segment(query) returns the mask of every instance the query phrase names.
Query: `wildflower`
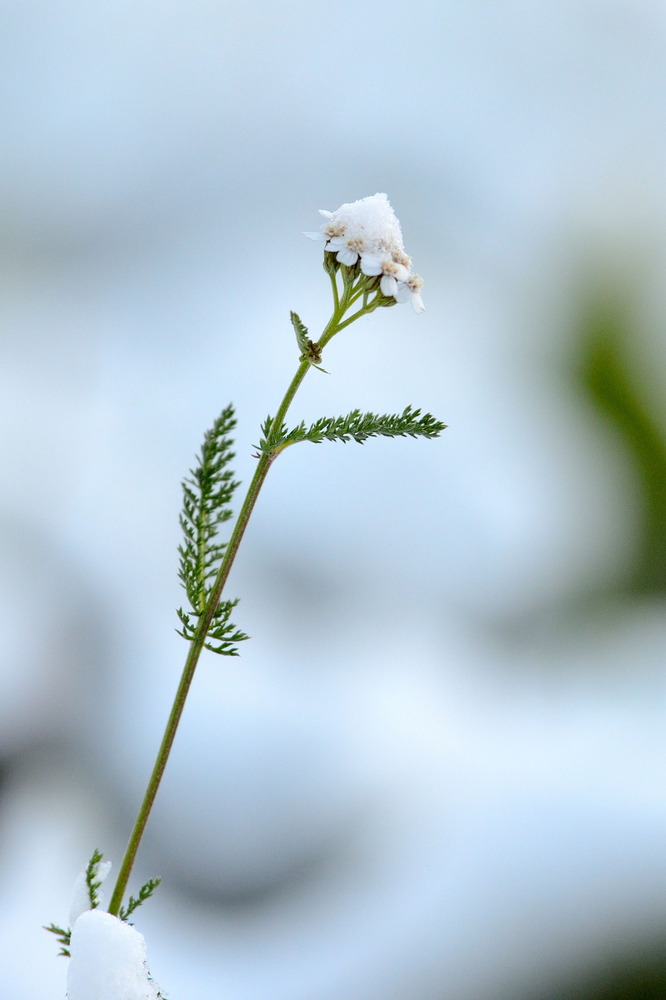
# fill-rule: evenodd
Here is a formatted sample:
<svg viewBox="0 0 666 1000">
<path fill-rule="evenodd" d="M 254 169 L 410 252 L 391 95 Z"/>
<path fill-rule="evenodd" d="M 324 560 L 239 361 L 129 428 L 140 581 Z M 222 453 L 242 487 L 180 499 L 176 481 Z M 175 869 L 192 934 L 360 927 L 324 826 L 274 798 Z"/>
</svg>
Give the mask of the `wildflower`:
<svg viewBox="0 0 666 1000">
<path fill-rule="evenodd" d="M 324 252 L 334 254 L 338 263 L 350 268 L 358 266 L 363 275 L 381 277 L 380 286 L 382 295 L 400 302 L 410 300 L 416 313 L 422 313 L 425 307 L 420 293 L 423 286 L 423 279 L 414 273 L 411 266 L 411 259 L 405 252 L 400 224 L 385 194 L 379 193 L 351 203 L 344 204 L 333 213 L 320 209 L 320 213 L 326 220 L 320 232 L 304 234 L 311 238 L 325 243 Z"/>
</svg>

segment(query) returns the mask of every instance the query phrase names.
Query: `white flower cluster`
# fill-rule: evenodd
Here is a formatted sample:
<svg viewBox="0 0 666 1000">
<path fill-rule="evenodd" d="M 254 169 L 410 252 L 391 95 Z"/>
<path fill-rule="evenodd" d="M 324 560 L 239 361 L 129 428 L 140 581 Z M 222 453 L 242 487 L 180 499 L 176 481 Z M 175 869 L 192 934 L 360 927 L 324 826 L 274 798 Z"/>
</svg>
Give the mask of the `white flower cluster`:
<svg viewBox="0 0 666 1000">
<path fill-rule="evenodd" d="M 325 242 L 325 252 L 334 253 L 338 262 L 351 267 L 360 261 L 360 270 L 367 276 L 381 276 L 380 286 L 382 294 L 399 302 L 410 300 L 416 313 L 421 313 L 425 309 L 421 295 L 424 280 L 412 271 L 410 258 L 405 252 L 400 225 L 385 193 L 379 193 L 354 202 L 344 204 L 333 213 L 320 209 L 320 214 L 327 220 L 320 232 L 304 234 L 313 239 Z"/>
</svg>

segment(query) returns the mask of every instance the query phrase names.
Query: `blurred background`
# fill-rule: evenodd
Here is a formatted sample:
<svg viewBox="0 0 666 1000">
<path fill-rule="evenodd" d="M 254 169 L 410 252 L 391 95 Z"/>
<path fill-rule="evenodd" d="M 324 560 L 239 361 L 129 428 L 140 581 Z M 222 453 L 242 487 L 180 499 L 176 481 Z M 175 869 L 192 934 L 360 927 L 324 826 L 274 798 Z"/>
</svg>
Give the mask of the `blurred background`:
<svg viewBox="0 0 666 1000">
<path fill-rule="evenodd" d="M 376 313 L 337 337 L 293 404 L 294 421 L 361 408 L 385 412 L 420 405 L 450 425 L 437 442 L 390 441 L 292 448 L 272 469 L 230 581 L 238 625 L 253 636 L 238 658 L 202 661 L 131 886 L 159 874 L 165 883 L 137 915 L 155 977 L 173 1000 L 580 1000 L 666 997 L 666 401 L 666 7 L 658 0 L 445 1 L 399 4 L 177 0 L 12 1 L 2 4 L 0 493 L 0 924 L 4 945 L 1 999 L 61 1000 L 67 967 L 42 923 L 67 923 L 72 883 L 96 846 L 118 866 L 180 673 L 186 646 L 176 635 L 179 488 L 207 428 L 230 399 L 238 407 L 237 475 L 247 483 L 260 421 L 276 407 L 297 362 L 290 308 L 317 334 L 331 311 L 320 247 L 301 236 L 321 223 L 317 211 L 385 190 L 403 226 L 406 246 L 425 282 L 423 317 L 402 306 Z"/>
</svg>

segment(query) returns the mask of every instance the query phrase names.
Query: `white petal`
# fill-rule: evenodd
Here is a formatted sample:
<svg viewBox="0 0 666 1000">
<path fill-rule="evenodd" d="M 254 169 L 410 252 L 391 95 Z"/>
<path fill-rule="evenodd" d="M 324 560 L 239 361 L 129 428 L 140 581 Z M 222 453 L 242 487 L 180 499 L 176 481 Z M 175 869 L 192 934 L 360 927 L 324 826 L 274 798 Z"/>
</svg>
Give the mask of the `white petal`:
<svg viewBox="0 0 666 1000">
<path fill-rule="evenodd" d="M 385 275 L 381 278 L 380 285 L 382 294 L 387 297 L 395 296 L 397 287 L 396 279 L 391 275 Z"/>
<path fill-rule="evenodd" d="M 411 295 L 411 303 L 415 313 L 419 314 L 425 312 L 425 306 L 423 302 L 422 298 L 419 292 L 413 292 Z"/>
<path fill-rule="evenodd" d="M 327 219 L 331 219 L 333 215 L 334 214 L 326 210 L 319 210 L 319 214 L 323 216 L 323 217 Z"/>
<path fill-rule="evenodd" d="M 327 238 L 323 232 L 319 231 L 320 232 L 304 232 L 303 235 L 313 240 L 318 241 L 325 241 Z"/>
<path fill-rule="evenodd" d="M 402 282 L 398 282 L 394 295 L 397 302 L 401 303 L 409 300 L 412 292 L 408 285 Z"/>
<path fill-rule="evenodd" d="M 337 259 L 339 262 L 348 266 L 353 266 L 357 262 L 359 254 L 347 247 L 346 247 L 337 252 Z"/>
<path fill-rule="evenodd" d="M 381 259 L 376 255 L 369 253 L 361 253 L 361 271 L 368 276 L 376 276 L 382 274 L 383 269 Z"/>
</svg>

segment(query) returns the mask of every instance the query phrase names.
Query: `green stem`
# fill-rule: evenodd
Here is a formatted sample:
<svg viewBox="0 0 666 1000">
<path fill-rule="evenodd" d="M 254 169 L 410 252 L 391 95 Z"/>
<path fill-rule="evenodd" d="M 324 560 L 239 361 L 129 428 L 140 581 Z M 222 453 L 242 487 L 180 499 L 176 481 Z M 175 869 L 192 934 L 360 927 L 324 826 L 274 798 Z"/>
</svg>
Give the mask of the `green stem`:
<svg viewBox="0 0 666 1000">
<path fill-rule="evenodd" d="M 277 444 L 274 449 L 260 456 L 222 560 L 215 583 L 192 640 L 153 769 L 119 871 L 108 912 L 114 915 L 119 913 L 132 869 L 169 757 L 190 687 L 209 629 L 257 499 L 272 463 L 282 448 Z M 359 287 L 346 279 L 341 297 L 335 296 L 333 314 L 319 341 L 322 349 L 337 332 L 349 323 L 341 321 L 345 312 L 358 297 Z M 267 438 L 278 440 L 286 414 L 310 367 L 309 361 L 303 361 L 299 366 L 268 429 Z M 363 314 L 361 309 L 353 318 Z"/>
<path fill-rule="evenodd" d="M 272 461 L 273 455 L 262 455 L 259 460 L 226 550 L 211 596 L 201 617 L 196 632 L 193 637 L 153 769 L 120 868 L 108 912 L 116 916 L 119 912 L 139 846 L 163 776 L 193 677 L 216 609 L 255 503 Z"/>
</svg>

